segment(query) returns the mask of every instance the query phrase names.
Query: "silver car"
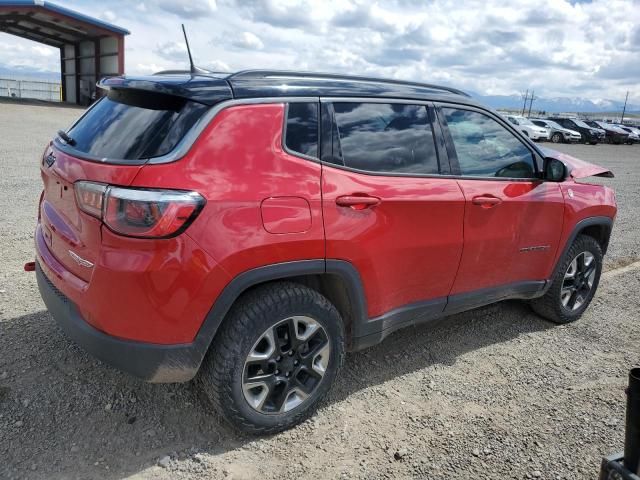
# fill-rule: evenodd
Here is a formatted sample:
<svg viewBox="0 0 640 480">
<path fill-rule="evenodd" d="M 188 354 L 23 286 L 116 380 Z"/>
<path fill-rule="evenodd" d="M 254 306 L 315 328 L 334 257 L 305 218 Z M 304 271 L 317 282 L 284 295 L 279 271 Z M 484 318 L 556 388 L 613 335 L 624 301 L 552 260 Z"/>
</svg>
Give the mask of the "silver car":
<svg viewBox="0 0 640 480">
<path fill-rule="evenodd" d="M 566 128 L 551 120 L 541 119 L 531 119 L 532 123 L 541 127 L 547 128 L 550 132 L 550 140 L 554 143 L 566 143 L 581 142 L 582 136 L 579 132 Z"/>
</svg>

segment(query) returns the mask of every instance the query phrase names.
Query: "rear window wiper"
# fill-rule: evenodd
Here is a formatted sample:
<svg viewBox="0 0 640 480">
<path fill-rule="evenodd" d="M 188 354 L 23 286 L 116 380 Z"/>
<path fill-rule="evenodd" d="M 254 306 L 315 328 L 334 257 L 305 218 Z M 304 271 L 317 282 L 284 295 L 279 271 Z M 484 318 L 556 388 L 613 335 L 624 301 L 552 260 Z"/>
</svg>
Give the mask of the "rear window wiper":
<svg viewBox="0 0 640 480">
<path fill-rule="evenodd" d="M 57 136 L 61 138 L 65 143 L 73 147 L 76 143 L 76 141 L 65 132 L 62 130 L 57 131 Z"/>
</svg>

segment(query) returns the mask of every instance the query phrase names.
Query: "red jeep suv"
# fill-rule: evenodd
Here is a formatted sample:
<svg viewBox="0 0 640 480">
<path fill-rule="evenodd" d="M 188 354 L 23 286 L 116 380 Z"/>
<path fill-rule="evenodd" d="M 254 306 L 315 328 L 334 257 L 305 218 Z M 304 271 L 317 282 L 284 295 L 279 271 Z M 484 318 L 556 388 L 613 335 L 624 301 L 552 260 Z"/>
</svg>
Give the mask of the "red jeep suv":
<svg viewBox="0 0 640 480">
<path fill-rule="evenodd" d="M 506 299 L 528 299 L 535 311 L 553 322 L 566 323 L 581 317 L 596 291 L 616 211 L 615 193 L 605 186 L 574 182 L 585 175 L 613 176 L 609 170 L 536 146 L 504 119 L 458 90 L 433 85 L 324 74 L 246 70 L 235 74 L 179 73 L 103 79 L 98 86 L 107 92 L 66 131 L 60 131 L 44 153 L 40 168 L 44 184 L 35 237 L 37 282 L 46 306 L 67 335 L 95 356 L 124 371 L 151 382 L 186 382 L 198 374 L 198 383 L 224 417 L 240 429 L 256 433 L 279 432 L 309 417 L 335 381 L 346 352 L 373 346 L 395 330 Z"/>
</svg>

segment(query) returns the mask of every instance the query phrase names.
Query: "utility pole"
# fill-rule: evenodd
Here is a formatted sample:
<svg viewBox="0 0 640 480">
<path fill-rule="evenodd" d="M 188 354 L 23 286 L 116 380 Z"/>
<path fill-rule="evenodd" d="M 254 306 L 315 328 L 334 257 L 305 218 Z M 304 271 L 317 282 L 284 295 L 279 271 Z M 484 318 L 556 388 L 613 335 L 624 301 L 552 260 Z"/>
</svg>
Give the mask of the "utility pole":
<svg viewBox="0 0 640 480">
<path fill-rule="evenodd" d="M 623 124 L 624 120 L 624 116 L 625 114 L 626 108 L 629 92 L 628 90 L 626 93 L 625 101 L 622 113 L 621 122 L 619 123 Z"/>
<path fill-rule="evenodd" d="M 526 105 L 528 97 L 528 88 L 526 92 L 523 96 L 521 93 L 521 99 L 522 97 L 524 101 L 523 105 L 522 114 L 523 116 L 526 108 Z"/>
<path fill-rule="evenodd" d="M 537 98 L 537 97 L 534 96 L 534 91 L 532 91 L 532 95 L 531 93 L 529 108 L 527 117 L 530 117 L 531 113 L 532 106 L 533 100 Z"/>
</svg>

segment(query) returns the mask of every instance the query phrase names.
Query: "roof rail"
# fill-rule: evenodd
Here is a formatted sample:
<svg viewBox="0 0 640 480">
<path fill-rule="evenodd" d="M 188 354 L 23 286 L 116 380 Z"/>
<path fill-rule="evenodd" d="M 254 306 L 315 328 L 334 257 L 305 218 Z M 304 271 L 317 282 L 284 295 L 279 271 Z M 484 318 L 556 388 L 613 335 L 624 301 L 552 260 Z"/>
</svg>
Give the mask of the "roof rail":
<svg viewBox="0 0 640 480">
<path fill-rule="evenodd" d="M 187 74 L 191 75 L 194 73 L 189 70 L 181 70 L 178 69 L 174 70 L 164 70 L 152 73 L 152 75 L 166 75 Z M 230 73 L 228 72 L 215 71 L 203 70 L 203 72 L 198 72 L 197 75 L 230 75 Z"/>
<path fill-rule="evenodd" d="M 343 80 L 354 80 L 366 82 L 386 83 L 390 84 L 416 86 L 445 91 L 453 94 L 470 97 L 470 95 L 460 90 L 448 87 L 437 85 L 416 82 L 360 76 L 326 73 L 307 72 L 274 70 L 265 70 L 255 69 L 253 70 L 245 70 L 230 74 L 227 80 L 275 77 L 310 78 Z"/>
</svg>

